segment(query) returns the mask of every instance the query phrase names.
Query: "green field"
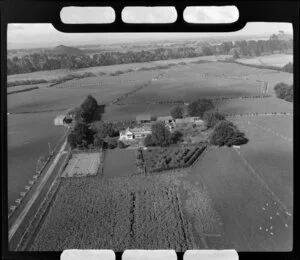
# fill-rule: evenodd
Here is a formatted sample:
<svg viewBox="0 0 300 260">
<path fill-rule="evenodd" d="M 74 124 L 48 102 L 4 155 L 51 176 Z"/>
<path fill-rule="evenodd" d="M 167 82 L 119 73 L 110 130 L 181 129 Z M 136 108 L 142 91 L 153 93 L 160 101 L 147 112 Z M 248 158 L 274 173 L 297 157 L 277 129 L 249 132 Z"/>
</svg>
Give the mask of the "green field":
<svg viewBox="0 0 300 260">
<path fill-rule="evenodd" d="M 239 118 L 231 118 L 248 139 L 249 143 L 236 150 L 232 148 L 210 148 L 200 156 L 200 161 L 189 169 L 145 177 L 131 175 L 136 172 L 135 150 L 109 150 L 105 158 L 103 176 L 93 176 L 76 179 L 71 178 L 62 180 L 61 186 L 43 223 L 36 232 L 34 242 L 28 249 L 35 251 L 61 250 L 67 248 L 109 248 L 118 251 L 128 248 L 173 248 L 177 250 L 212 248 L 234 248 L 240 251 L 290 250 L 292 246 L 292 218 L 289 214 L 293 212 L 293 155 L 292 132 L 293 124 L 291 115 L 281 116 L 251 116 Z M 278 82 L 292 83 L 293 74 L 229 63 L 215 62 L 195 63 L 171 67 L 171 69 L 131 72 L 117 76 L 101 76 L 69 81 L 55 86 L 8 96 L 8 112 L 13 113 L 50 111 L 59 109 L 64 110 L 79 105 L 88 94 L 94 96 L 99 104 L 107 103 L 118 98 L 125 97 L 116 104 L 106 106 L 103 116 L 104 120 L 134 119 L 138 114 L 150 114 L 156 116 L 167 116 L 174 105 L 155 103 L 161 101 L 180 100 L 189 101 L 205 97 L 235 97 L 224 101 L 214 101 L 215 106 L 222 112 L 230 114 L 251 113 L 293 113 L 293 104 L 275 97 L 272 88 Z M 9 172 L 10 189 L 16 191 L 11 197 L 18 193 L 28 178 L 23 172 L 32 172 L 36 158 L 31 162 L 32 154 L 37 155 L 47 150 L 47 140 L 57 140 L 62 134 L 62 128 L 53 127 L 53 118 L 60 112 L 53 112 L 10 115 L 9 120 Z M 261 95 L 261 85 L 264 80 L 270 83 L 268 98 L 240 99 L 238 97 Z M 89 69 L 113 71 L 132 68 L 137 64 L 129 64 L 94 68 Z M 153 66 L 154 62 L 147 64 L 138 64 L 140 67 Z M 152 80 L 163 72 L 160 78 Z M 162 61 L 168 64 L 173 61 Z M 35 151 L 30 154 L 25 151 Z M 48 72 L 53 76 L 55 72 Z"/>
<path fill-rule="evenodd" d="M 270 82 L 270 92 L 274 92 L 271 89 L 273 85 L 279 81 L 288 82 L 292 81 L 292 74 L 286 73 L 274 73 L 274 71 L 247 67 L 236 64 L 215 62 L 208 62 L 210 63 L 194 64 L 190 64 L 187 66 L 172 68 L 161 78 L 153 82 L 150 87 L 142 90 L 131 96 L 125 100 L 128 104 L 140 102 L 141 103 L 159 101 L 176 100 L 191 101 L 203 97 L 218 97 L 223 96 L 230 97 L 251 96 L 260 95 L 262 88 L 262 81 L 266 81 Z"/>
<path fill-rule="evenodd" d="M 245 58 L 239 59 L 236 61 L 241 62 L 247 64 L 256 65 L 271 66 L 282 67 L 288 63 L 291 62 L 293 62 L 293 55 L 291 54 L 272 54 L 274 55 L 269 55 L 251 58 Z"/>
<path fill-rule="evenodd" d="M 284 112 L 289 113 L 293 113 L 293 104 L 284 100 L 273 97 L 268 98 L 246 99 L 236 99 L 220 101 L 214 101 L 215 106 L 218 110 L 223 112 L 227 114 L 254 113 L 270 113 L 275 112 L 280 113 Z"/>
</svg>

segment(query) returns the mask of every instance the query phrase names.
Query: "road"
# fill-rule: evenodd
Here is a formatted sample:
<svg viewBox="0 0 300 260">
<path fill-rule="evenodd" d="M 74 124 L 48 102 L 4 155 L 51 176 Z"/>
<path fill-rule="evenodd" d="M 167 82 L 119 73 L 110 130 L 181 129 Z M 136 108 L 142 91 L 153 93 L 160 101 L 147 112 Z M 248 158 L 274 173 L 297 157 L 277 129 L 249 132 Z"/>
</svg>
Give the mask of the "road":
<svg viewBox="0 0 300 260">
<path fill-rule="evenodd" d="M 21 224 L 39 195 L 52 173 L 58 162 L 61 156 L 62 155 L 67 144 L 66 140 L 57 154 L 54 160 L 48 169 L 42 180 L 36 188 L 35 192 L 27 203 L 27 204 L 21 212 L 11 227 L 9 231 L 9 241 L 11 241 L 11 240 Z"/>
</svg>

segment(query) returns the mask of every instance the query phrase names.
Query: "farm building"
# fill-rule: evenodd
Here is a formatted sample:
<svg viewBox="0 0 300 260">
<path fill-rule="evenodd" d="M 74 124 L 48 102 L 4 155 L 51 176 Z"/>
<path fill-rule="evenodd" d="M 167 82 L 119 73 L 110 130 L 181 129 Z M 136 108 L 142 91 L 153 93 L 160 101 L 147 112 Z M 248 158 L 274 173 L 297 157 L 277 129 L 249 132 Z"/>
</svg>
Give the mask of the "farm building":
<svg viewBox="0 0 300 260">
<path fill-rule="evenodd" d="M 162 117 L 157 117 L 157 121 L 162 122 L 164 122 L 166 124 L 170 123 L 174 123 L 175 121 L 172 116 L 166 116 Z"/>
<path fill-rule="evenodd" d="M 140 115 L 136 117 L 136 119 L 137 123 L 147 123 L 151 122 L 151 116 L 149 115 Z"/>
<path fill-rule="evenodd" d="M 131 140 L 145 138 L 147 135 L 152 133 L 151 128 L 148 126 L 143 126 L 143 127 L 127 128 L 126 130 L 122 131 L 120 131 L 120 135 L 119 140 Z"/>
<path fill-rule="evenodd" d="M 64 121 L 66 117 L 66 115 L 59 115 L 54 119 L 54 123 L 56 126 L 63 125 L 64 125 Z"/>
<path fill-rule="evenodd" d="M 175 123 L 178 124 L 184 124 L 195 123 L 196 125 L 200 125 L 204 124 L 204 121 L 199 117 L 185 117 L 187 118 L 177 119 L 176 118 Z"/>
</svg>

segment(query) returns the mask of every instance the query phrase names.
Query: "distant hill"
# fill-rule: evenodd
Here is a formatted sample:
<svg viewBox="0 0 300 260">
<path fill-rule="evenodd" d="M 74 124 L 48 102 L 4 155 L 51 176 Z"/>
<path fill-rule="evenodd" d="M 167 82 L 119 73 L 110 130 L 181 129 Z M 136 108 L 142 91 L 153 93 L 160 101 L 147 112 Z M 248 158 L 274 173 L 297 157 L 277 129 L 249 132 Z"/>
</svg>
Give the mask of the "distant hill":
<svg viewBox="0 0 300 260">
<path fill-rule="evenodd" d="M 53 54 L 59 54 L 76 55 L 85 55 L 84 51 L 81 50 L 77 48 L 73 47 L 71 47 L 63 45 L 60 45 L 51 50 L 49 51 Z"/>
</svg>

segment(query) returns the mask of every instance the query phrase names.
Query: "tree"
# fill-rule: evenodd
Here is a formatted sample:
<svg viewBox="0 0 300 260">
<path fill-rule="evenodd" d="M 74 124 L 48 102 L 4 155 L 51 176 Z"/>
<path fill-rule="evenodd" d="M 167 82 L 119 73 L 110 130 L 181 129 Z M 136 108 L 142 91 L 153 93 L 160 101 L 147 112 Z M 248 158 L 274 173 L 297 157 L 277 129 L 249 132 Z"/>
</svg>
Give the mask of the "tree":
<svg viewBox="0 0 300 260">
<path fill-rule="evenodd" d="M 189 116 L 196 117 L 201 117 L 202 119 L 204 112 L 205 112 L 214 108 L 214 106 L 211 100 L 207 99 L 200 99 L 198 100 L 193 102 L 188 105 L 188 112 Z"/>
<path fill-rule="evenodd" d="M 216 111 L 206 111 L 205 113 L 204 111 L 203 120 L 205 121 L 208 128 L 214 127 L 219 121 L 225 120 L 225 116 L 223 114 Z"/>
<path fill-rule="evenodd" d="M 93 131 L 97 132 L 97 135 L 101 137 L 103 139 L 107 137 L 114 137 L 117 133 L 114 129 L 114 127 L 112 123 L 100 121 L 101 122 L 97 122 L 93 123 L 92 127 Z"/>
<path fill-rule="evenodd" d="M 223 121 L 218 122 L 214 128 L 213 132 L 210 138 L 210 142 L 212 145 L 225 146 L 239 145 L 246 144 L 249 140 L 245 137 L 244 133 L 240 132 L 237 128 L 233 123 L 226 120 L 221 120 Z"/>
<path fill-rule="evenodd" d="M 167 146 L 169 145 L 171 141 L 170 139 L 171 135 L 170 131 L 166 128 L 163 122 L 156 122 L 158 123 L 154 123 L 151 128 L 152 132 L 151 137 L 155 145 L 162 146 L 162 147 Z"/>
<path fill-rule="evenodd" d="M 183 135 L 180 131 L 173 131 L 175 132 L 171 133 L 171 138 L 170 136 L 171 143 L 175 144 L 176 143 L 182 139 Z"/>
<path fill-rule="evenodd" d="M 176 106 L 172 108 L 170 112 L 171 115 L 174 119 L 183 118 L 183 112 L 184 114 L 183 107 L 179 106 Z"/>
<path fill-rule="evenodd" d="M 92 144 L 93 140 L 92 132 L 85 123 L 78 122 L 75 126 L 74 128 L 68 136 L 68 141 L 72 149 L 76 148 L 77 147 L 87 147 L 91 142 Z"/>
<path fill-rule="evenodd" d="M 93 117 L 94 113 L 96 110 L 98 106 L 97 101 L 90 95 L 88 95 L 86 99 L 85 99 L 81 105 L 81 116 L 84 121 L 88 123 L 92 122 L 93 121 Z"/>
<path fill-rule="evenodd" d="M 233 55 L 234 60 L 235 59 L 239 59 L 240 57 L 238 52 L 235 48 Z"/>
<path fill-rule="evenodd" d="M 95 136 L 94 134 L 94 139 L 93 143 L 95 147 L 100 148 L 104 148 L 104 141 L 101 137 L 96 134 Z"/>
<path fill-rule="evenodd" d="M 149 134 L 145 137 L 144 141 L 144 145 L 147 147 L 155 146 L 155 144 L 152 139 L 152 136 L 153 135 Z"/>
<path fill-rule="evenodd" d="M 117 147 L 117 142 L 116 138 L 107 137 L 105 140 L 107 144 L 108 149 L 113 149 Z"/>
<path fill-rule="evenodd" d="M 118 148 L 123 149 L 127 146 L 123 143 L 125 142 L 120 141 L 119 140 L 117 144 Z"/>
<path fill-rule="evenodd" d="M 293 102 L 293 85 L 289 85 L 285 83 L 279 83 L 275 85 L 274 89 L 277 97 L 281 99 L 283 99 L 289 102 Z"/>
</svg>

